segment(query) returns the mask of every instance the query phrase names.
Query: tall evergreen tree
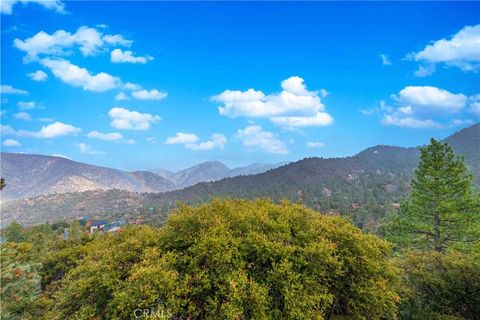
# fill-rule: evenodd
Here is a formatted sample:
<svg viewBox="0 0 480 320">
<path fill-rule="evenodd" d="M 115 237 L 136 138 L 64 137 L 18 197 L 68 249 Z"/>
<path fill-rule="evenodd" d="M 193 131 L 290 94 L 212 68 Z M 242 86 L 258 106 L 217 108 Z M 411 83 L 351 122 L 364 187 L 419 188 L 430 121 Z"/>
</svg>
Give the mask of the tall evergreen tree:
<svg viewBox="0 0 480 320">
<path fill-rule="evenodd" d="M 472 175 L 468 171 L 462 159 L 454 154 L 451 147 L 444 143 L 431 139 L 431 144 L 421 150 L 421 159 L 411 184 L 411 193 L 408 199 L 402 204 L 399 216 L 395 219 L 391 229 L 394 241 L 412 246 L 421 249 L 428 249 L 443 252 L 450 246 L 464 246 L 479 239 L 478 221 L 480 216 L 479 199 L 473 195 L 472 184 Z"/>
</svg>

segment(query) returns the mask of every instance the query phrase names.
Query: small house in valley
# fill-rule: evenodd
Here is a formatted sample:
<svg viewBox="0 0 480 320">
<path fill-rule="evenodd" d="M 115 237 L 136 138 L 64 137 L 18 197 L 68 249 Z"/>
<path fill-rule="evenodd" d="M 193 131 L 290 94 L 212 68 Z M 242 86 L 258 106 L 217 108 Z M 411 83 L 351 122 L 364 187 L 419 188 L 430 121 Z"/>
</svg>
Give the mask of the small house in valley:
<svg viewBox="0 0 480 320">
<path fill-rule="evenodd" d="M 103 231 L 105 226 L 108 224 L 109 224 L 109 222 L 105 220 L 89 220 L 88 222 L 87 220 L 86 226 L 89 227 L 90 231 L 90 235 L 91 234 L 96 231 Z"/>
</svg>

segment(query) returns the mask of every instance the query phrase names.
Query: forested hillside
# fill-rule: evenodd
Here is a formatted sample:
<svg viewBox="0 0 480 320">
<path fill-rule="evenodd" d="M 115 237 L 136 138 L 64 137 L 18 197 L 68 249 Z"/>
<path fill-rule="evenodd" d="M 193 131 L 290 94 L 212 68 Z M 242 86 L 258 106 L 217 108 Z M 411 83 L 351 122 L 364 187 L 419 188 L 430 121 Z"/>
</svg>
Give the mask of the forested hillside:
<svg viewBox="0 0 480 320">
<path fill-rule="evenodd" d="M 319 158 L 307 158 L 257 175 L 228 178 L 215 182 L 203 183 L 181 190 L 163 193 L 130 193 L 116 190 L 104 191 L 94 191 L 44 196 L 3 204 L 3 217 L 6 222 L 14 219 L 29 224 L 89 214 L 107 216 L 122 214 L 139 215 L 145 222 L 160 223 L 164 220 L 168 210 L 174 207 L 178 201 L 194 204 L 203 202 L 215 197 L 251 198 L 266 197 L 276 200 L 286 199 L 291 201 L 303 203 L 322 212 L 350 216 L 357 225 L 369 229 L 375 229 L 379 220 L 398 206 L 399 201 L 405 197 L 409 189 L 409 184 L 419 159 L 419 148 L 406 148 L 387 146 L 377 146 L 368 149 L 352 157 L 327 159 Z M 480 125 L 476 124 L 445 139 L 457 154 L 464 156 L 466 164 L 474 176 L 474 186 L 479 186 L 480 168 L 479 160 L 480 148 Z"/>
</svg>

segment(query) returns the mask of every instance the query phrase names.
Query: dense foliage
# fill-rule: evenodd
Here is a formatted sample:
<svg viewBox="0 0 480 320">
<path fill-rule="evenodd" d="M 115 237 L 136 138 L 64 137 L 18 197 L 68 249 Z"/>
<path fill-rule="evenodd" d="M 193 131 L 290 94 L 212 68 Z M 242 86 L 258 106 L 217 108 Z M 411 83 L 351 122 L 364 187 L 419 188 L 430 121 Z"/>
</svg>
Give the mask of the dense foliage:
<svg viewBox="0 0 480 320">
<path fill-rule="evenodd" d="M 443 252 L 449 247 L 465 247 L 480 239 L 480 201 L 474 196 L 472 188 L 472 175 L 468 171 L 462 159 L 454 155 L 453 150 L 446 143 L 442 143 L 432 139 L 430 145 L 421 149 L 421 160 L 411 184 L 412 188 L 410 196 L 402 205 L 400 214 L 394 222 L 393 234 L 394 240 L 400 243 L 407 243 L 411 246 Z"/>
<path fill-rule="evenodd" d="M 397 259 L 398 266 L 404 270 L 403 285 L 401 292 L 402 301 L 400 309 L 402 319 L 428 320 L 441 319 L 457 320 L 464 319 L 477 319 L 480 314 L 480 257 L 455 251 L 448 252 L 443 254 L 435 251 L 427 253 L 416 251 L 410 251 L 405 253 L 401 259 Z"/>
<path fill-rule="evenodd" d="M 473 193 L 472 178 L 462 159 L 456 156 L 448 145 L 432 139 L 431 144 L 421 150 L 421 160 L 412 182 L 412 189 L 410 195 L 402 204 L 399 214 L 394 216 L 387 229 L 390 239 L 399 245 L 400 255 L 395 261 L 398 267 L 403 270 L 403 279 L 400 293 L 402 300 L 400 307 L 400 317 L 404 319 L 433 320 L 478 319 L 480 309 L 480 196 Z"/>
<path fill-rule="evenodd" d="M 1 315 L 2 319 L 22 319 L 22 317 L 27 311 L 32 303 L 40 292 L 40 277 L 38 273 L 39 264 L 32 261 L 31 253 L 32 245 L 29 243 L 15 243 L 9 242 L 1 244 L 0 250 L 1 258 L 1 273 L 0 271 L 1 279 L 0 297 L 1 303 Z"/>
<path fill-rule="evenodd" d="M 51 256 L 46 263 L 44 278 L 53 280 L 45 284 L 49 297 L 47 312 L 42 316 L 46 319 L 63 319 L 73 317 L 79 319 L 105 318 L 112 319 L 128 319 L 139 309 L 154 309 L 180 319 L 321 319 L 342 316 L 352 319 L 395 319 L 398 297 L 393 289 L 397 278 L 396 270 L 388 260 L 390 247 L 386 242 L 371 235 L 366 235 L 340 217 L 323 216 L 302 206 L 287 203 L 277 204 L 265 200 L 251 201 L 216 200 L 211 203 L 197 207 L 183 206 L 174 213 L 163 228 L 157 229 L 144 226 L 129 228 L 117 235 L 102 237 L 89 243 L 64 250 Z M 64 274 L 61 278 L 53 276 Z"/>
</svg>

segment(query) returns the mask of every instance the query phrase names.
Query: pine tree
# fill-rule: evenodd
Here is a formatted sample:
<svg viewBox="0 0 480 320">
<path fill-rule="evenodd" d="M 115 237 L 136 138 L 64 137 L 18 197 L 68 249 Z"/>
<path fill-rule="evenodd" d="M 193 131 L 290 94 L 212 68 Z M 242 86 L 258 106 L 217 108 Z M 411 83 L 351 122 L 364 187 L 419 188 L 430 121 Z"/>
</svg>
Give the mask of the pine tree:
<svg viewBox="0 0 480 320">
<path fill-rule="evenodd" d="M 479 238 L 479 231 L 478 224 L 480 213 L 478 197 L 474 197 L 472 189 L 472 175 L 468 171 L 462 159 L 454 154 L 451 147 L 444 143 L 431 139 L 431 144 L 421 150 L 421 159 L 411 184 L 411 193 L 408 199 L 401 206 L 400 214 L 392 224 L 393 240 L 397 242 L 406 244 L 421 249 L 434 250 L 438 252 L 444 252 L 449 246 L 461 247 L 470 244 Z"/>
</svg>

